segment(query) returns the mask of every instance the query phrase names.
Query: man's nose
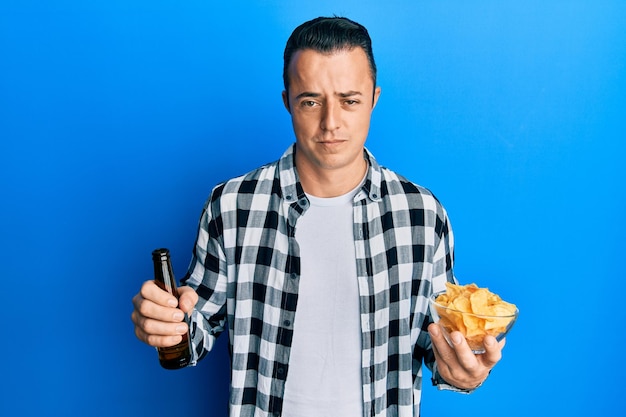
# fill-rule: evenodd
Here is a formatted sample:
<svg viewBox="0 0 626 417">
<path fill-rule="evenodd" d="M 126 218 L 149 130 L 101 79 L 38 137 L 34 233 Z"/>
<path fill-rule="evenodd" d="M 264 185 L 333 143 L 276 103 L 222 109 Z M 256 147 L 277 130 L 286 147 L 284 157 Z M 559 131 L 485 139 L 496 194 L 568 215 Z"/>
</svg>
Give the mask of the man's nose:
<svg viewBox="0 0 626 417">
<path fill-rule="evenodd" d="M 328 103 L 324 106 L 320 125 L 321 129 L 327 131 L 332 131 L 337 129 L 340 127 L 341 119 L 341 108 L 338 104 L 334 103 Z"/>
</svg>

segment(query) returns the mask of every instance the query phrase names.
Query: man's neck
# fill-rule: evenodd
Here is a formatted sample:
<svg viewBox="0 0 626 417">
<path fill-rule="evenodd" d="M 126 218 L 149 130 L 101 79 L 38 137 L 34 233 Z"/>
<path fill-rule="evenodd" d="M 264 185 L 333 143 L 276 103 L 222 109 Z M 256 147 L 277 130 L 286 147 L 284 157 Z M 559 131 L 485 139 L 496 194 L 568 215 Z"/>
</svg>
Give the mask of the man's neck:
<svg viewBox="0 0 626 417">
<path fill-rule="evenodd" d="M 353 167 L 348 167 L 333 170 L 327 169 L 299 169 L 296 162 L 296 167 L 303 188 L 306 193 L 317 197 L 328 198 L 340 196 L 349 192 L 358 186 L 365 176 L 368 165 L 365 159 L 361 159 L 358 164 Z"/>
</svg>

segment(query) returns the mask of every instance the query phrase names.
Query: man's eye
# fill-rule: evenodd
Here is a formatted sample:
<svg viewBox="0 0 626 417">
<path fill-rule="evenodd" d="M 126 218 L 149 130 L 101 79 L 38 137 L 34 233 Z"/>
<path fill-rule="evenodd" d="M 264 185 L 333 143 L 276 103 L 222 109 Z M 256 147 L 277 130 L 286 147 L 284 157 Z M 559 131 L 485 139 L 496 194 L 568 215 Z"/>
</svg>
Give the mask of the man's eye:
<svg viewBox="0 0 626 417">
<path fill-rule="evenodd" d="M 344 104 L 348 106 L 352 106 L 358 104 L 358 101 L 356 100 L 348 100 L 344 101 Z"/>
<path fill-rule="evenodd" d="M 311 100 L 309 100 L 301 102 L 301 105 L 304 107 L 314 107 L 316 104 L 316 102 Z"/>
</svg>

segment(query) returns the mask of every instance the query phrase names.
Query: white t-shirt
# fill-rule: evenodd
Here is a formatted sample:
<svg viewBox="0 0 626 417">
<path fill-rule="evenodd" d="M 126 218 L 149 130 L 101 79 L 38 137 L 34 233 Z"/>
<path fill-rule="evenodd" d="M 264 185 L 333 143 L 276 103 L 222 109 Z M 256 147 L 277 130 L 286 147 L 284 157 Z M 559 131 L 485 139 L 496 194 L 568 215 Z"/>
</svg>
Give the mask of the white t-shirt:
<svg viewBox="0 0 626 417">
<path fill-rule="evenodd" d="M 300 247 L 301 265 L 301 277 L 289 366 L 283 401 L 283 417 L 363 417 L 363 400 L 361 370 L 361 339 L 359 295 L 356 271 L 353 225 L 353 199 L 360 186 L 348 194 L 332 198 L 320 198 L 307 195 L 312 205 L 298 221 L 296 229 L 296 238 Z"/>
</svg>

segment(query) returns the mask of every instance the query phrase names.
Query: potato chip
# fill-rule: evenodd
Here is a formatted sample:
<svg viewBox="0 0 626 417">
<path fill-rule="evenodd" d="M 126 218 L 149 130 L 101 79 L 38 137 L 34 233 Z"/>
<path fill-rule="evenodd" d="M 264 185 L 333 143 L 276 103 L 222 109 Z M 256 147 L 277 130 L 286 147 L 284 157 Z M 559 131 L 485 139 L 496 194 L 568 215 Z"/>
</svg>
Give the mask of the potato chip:
<svg viewBox="0 0 626 417">
<path fill-rule="evenodd" d="M 505 332 L 515 317 L 517 310 L 515 305 L 504 301 L 496 294 L 492 293 L 486 288 L 480 288 L 476 284 L 460 285 L 446 283 L 446 291 L 436 298 L 436 303 L 447 308 L 443 308 L 436 306 L 437 312 L 440 317 L 439 324 L 449 332 L 458 331 L 463 334 L 472 348 L 482 345 L 483 337 L 488 334 L 495 336 Z"/>
</svg>

